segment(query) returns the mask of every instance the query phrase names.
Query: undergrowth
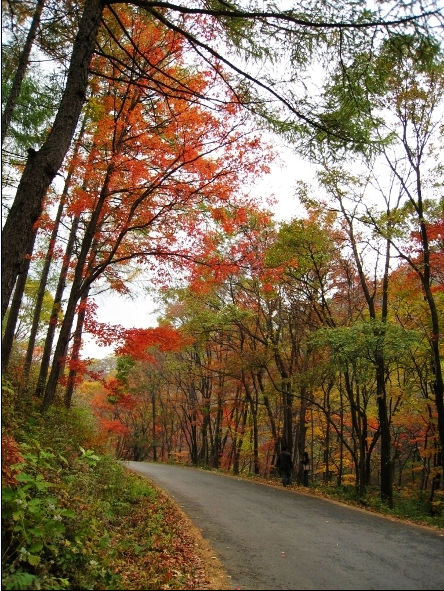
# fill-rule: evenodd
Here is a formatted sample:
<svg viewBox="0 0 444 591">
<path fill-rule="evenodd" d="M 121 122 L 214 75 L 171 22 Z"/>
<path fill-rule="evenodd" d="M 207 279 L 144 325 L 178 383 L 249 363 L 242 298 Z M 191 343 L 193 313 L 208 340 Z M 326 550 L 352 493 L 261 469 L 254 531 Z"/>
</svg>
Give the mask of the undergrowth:
<svg viewBox="0 0 444 591">
<path fill-rule="evenodd" d="M 88 411 L 81 409 L 64 410 L 56 407 L 41 415 L 31 402 L 25 408 L 6 412 L 7 420 L 2 426 L 2 590 L 57 589 L 203 589 L 206 582 L 204 570 L 194 546 L 169 499 L 140 476 L 128 472 L 100 446 L 93 420 Z"/>
</svg>

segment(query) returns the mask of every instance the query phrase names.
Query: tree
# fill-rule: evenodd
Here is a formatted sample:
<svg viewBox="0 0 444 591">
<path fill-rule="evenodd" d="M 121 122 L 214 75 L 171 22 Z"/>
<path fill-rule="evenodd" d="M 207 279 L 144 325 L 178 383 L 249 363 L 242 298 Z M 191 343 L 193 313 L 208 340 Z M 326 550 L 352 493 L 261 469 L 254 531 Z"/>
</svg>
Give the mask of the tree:
<svg viewBox="0 0 444 591">
<path fill-rule="evenodd" d="M 434 166 L 434 159 L 442 139 L 441 119 L 444 78 L 444 67 L 441 44 L 432 36 L 416 36 L 405 34 L 396 36 L 384 42 L 376 55 L 361 54 L 346 71 L 347 85 L 343 86 L 341 82 L 331 87 L 329 94 L 332 115 L 337 121 L 354 120 L 367 129 L 379 146 L 375 156 L 366 163 L 370 170 L 368 179 L 374 179 L 376 188 L 386 205 L 385 210 L 367 205 L 361 219 L 374 234 L 381 237 L 396 256 L 407 263 L 418 277 L 429 312 L 429 339 L 434 381 L 433 386 L 440 438 L 440 467 L 444 467 L 444 387 L 440 351 L 441 320 L 439 310 L 440 257 L 436 255 L 442 222 L 442 198 L 435 190 L 442 176 L 442 166 Z M 385 183 L 384 173 L 389 180 Z"/>
<path fill-rule="evenodd" d="M 45 0 L 37 0 L 36 7 L 26 40 L 20 56 L 17 70 L 16 70 L 6 104 L 2 113 L 2 120 L 1 124 L 2 130 L 1 142 L 3 147 L 3 145 L 13 113 L 20 91 L 21 87 L 26 71 L 31 50 L 40 22 Z"/>
<path fill-rule="evenodd" d="M 72 140 L 86 96 L 88 71 L 95 44 L 102 11 L 102 0 L 87 0 L 85 5 L 78 32 L 73 48 L 71 61 L 64 93 L 50 133 L 40 149 L 31 153 L 28 159 L 12 205 L 5 222 L 2 234 L 2 318 L 4 317 L 17 276 L 23 272 L 26 259 L 31 256 L 35 237 L 35 225 L 42 211 L 43 200 L 49 187 L 61 165 Z M 24 228 L 22 232 L 17 231 L 20 227 Z"/>
<path fill-rule="evenodd" d="M 94 63 L 111 81 L 98 82 L 96 88 L 97 117 L 91 130 L 92 138 L 91 144 L 84 154 L 74 155 L 79 184 L 71 208 L 82 213 L 85 223 L 70 292 L 43 401 L 43 409 L 47 408 L 54 398 L 57 384 L 62 371 L 77 303 L 94 282 L 107 278 L 114 289 L 126 290 L 120 275 L 133 260 L 140 266 L 149 264 L 150 258 L 166 263 L 169 259 L 182 270 L 194 259 L 204 260 L 200 253 L 206 249 L 206 231 L 209 224 L 217 225 L 219 208 L 246 208 L 250 199 L 238 188 L 247 175 L 260 174 L 266 167 L 267 157 L 255 158 L 259 145 L 257 138 L 251 133 L 235 103 L 217 106 L 211 112 L 189 102 L 188 92 L 211 92 L 213 82 L 207 72 L 194 73 L 181 66 L 179 57 L 184 45 L 174 35 L 151 24 L 136 14 L 125 15 L 127 27 L 138 41 L 137 59 L 151 58 L 157 49 L 156 62 L 165 64 L 175 58 L 167 76 L 155 65 L 146 64 L 140 78 L 115 82 L 116 61 L 132 67 L 131 44 L 125 36 L 116 47 L 113 58 L 98 56 Z M 173 85 L 173 74 L 178 81 L 177 87 Z"/>
<path fill-rule="evenodd" d="M 214 74 L 231 87 L 231 83 L 223 75 L 213 58 L 229 67 L 248 83 L 252 82 L 265 91 L 296 116 L 298 122 L 315 128 L 333 136 L 337 133 L 324 124 L 320 118 L 310 117 L 308 107 L 304 112 L 299 109 L 298 99 L 282 96 L 274 90 L 272 85 L 253 76 L 224 57 L 218 50 L 218 39 L 214 43 L 199 26 L 199 19 L 208 18 L 216 25 L 219 32 L 228 31 L 228 40 L 233 39 L 242 49 L 246 41 L 254 39 L 251 33 L 257 22 L 266 39 L 280 40 L 290 51 L 290 57 L 298 68 L 302 59 L 307 61 L 314 40 L 328 44 L 336 39 L 343 52 L 346 46 L 344 38 L 352 45 L 354 34 L 359 31 L 389 30 L 396 27 L 427 26 L 429 18 L 439 18 L 439 10 L 431 10 L 416 15 L 387 19 L 380 15 L 358 10 L 346 3 L 339 5 L 332 14 L 341 14 L 341 22 L 329 21 L 330 13 L 326 5 L 326 21 L 320 21 L 312 17 L 317 14 L 316 9 L 301 14 L 298 10 L 279 12 L 273 10 L 261 12 L 251 11 L 248 4 L 246 9 L 227 7 L 225 3 L 210 7 L 189 8 L 178 5 L 135 0 L 127 6 L 137 6 L 144 10 L 154 19 L 187 40 L 191 49 L 206 61 L 213 61 Z M 42 203 L 46 193 L 61 165 L 71 143 L 88 90 L 88 74 L 102 17 L 108 22 L 108 15 L 116 16 L 114 2 L 101 0 L 86 0 L 72 49 L 70 65 L 61 102 L 50 132 L 39 150 L 33 150 L 26 163 L 15 197 L 4 226 L 2 246 L 2 319 L 5 314 L 17 277 L 24 272 L 25 259 L 32 254 L 35 225 L 42 210 Z M 242 34 L 236 23 L 249 25 L 246 34 Z M 350 22 L 344 24 L 344 11 L 350 14 Z M 244 100 L 246 89 L 236 92 Z M 252 48 L 260 53 L 260 43 Z M 190 97 L 197 97 L 195 92 L 191 92 Z M 231 33 L 229 25 L 234 22 Z M 293 42 L 288 44 L 289 36 Z M 334 34 L 340 32 L 339 38 Z"/>
</svg>

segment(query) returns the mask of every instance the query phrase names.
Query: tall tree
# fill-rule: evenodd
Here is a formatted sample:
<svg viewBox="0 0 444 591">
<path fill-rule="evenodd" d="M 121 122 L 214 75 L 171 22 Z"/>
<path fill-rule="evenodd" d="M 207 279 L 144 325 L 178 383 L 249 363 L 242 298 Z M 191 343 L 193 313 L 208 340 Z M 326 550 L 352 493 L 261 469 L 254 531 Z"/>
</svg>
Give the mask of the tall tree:
<svg viewBox="0 0 444 591">
<path fill-rule="evenodd" d="M 26 71 L 31 51 L 37 32 L 40 22 L 45 0 L 37 0 L 35 11 L 31 23 L 26 40 L 18 61 L 18 66 L 14 76 L 10 91 L 2 114 L 1 129 L 1 144 L 3 145 L 20 91 L 21 87 Z"/>
<path fill-rule="evenodd" d="M 383 211 L 379 207 L 367 207 L 361 218 L 372 231 L 384 239 L 396 256 L 407 263 L 418 276 L 429 311 L 429 339 L 434 380 L 433 386 L 441 448 L 439 465 L 444 469 L 444 387 L 440 351 L 440 339 L 442 320 L 439 313 L 439 292 L 436 288 L 440 264 L 434 253 L 437 246 L 436 227 L 442 224 L 442 198 L 434 189 L 442 177 L 442 167 L 434 165 L 434 160 L 442 143 L 442 131 L 441 124 L 443 103 L 444 67 L 442 48 L 438 40 L 430 36 L 405 35 L 396 36 L 384 42 L 376 55 L 362 54 L 345 70 L 346 86 L 339 83 L 331 87 L 329 94 L 331 117 L 348 125 L 354 125 L 367 130 L 378 149 L 366 163 L 370 170 L 368 174 L 385 203 L 389 203 L 390 196 L 395 195 L 390 206 Z"/>
<path fill-rule="evenodd" d="M 180 54 L 184 44 L 176 36 L 130 12 L 121 16 L 132 29 L 132 37 L 138 40 L 137 60 L 156 57 L 155 64 L 146 63 L 139 79 L 132 72 L 130 80 L 114 81 L 117 61 L 119 69 L 126 59 L 131 68 L 133 45 L 124 37 L 119 41 L 113 61 L 99 55 L 94 63 L 104 74 L 108 72 L 110 80 L 98 83 L 96 103 L 100 103 L 91 150 L 76 158 L 76 168 L 84 177 L 82 182 L 84 189 L 77 188 L 78 211 L 88 212 L 69 297 L 61 328 L 43 403 L 45 409 L 51 404 L 61 371 L 77 303 L 92 284 L 108 274 L 112 286 L 117 289 L 126 289 L 119 275 L 130 262 L 137 259 L 139 266 L 154 258 L 162 261 L 175 260 L 182 268 L 205 248 L 205 230 L 210 223 L 217 223 L 216 209 L 232 200 L 234 208 L 249 200 L 241 191 L 234 195 L 241 179 L 262 171 L 266 163 L 266 157 L 260 162 L 255 158 L 259 145 L 257 139 L 250 134 L 234 98 L 232 104 L 215 107 L 213 113 L 189 102 L 189 89 L 199 92 L 211 91 L 212 78 L 207 72 L 193 73 L 180 65 Z M 167 76 L 158 64 L 172 62 Z"/>
<path fill-rule="evenodd" d="M 293 87 L 287 95 L 277 92 L 267 80 L 260 80 L 222 55 L 219 50 L 219 39 L 214 40 L 199 24 L 200 20 L 207 18 L 216 25 L 218 32 L 228 31 L 228 40 L 234 40 L 247 56 L 254 56 L 255 51 L 261 53 L 261 43 L 281 42 L 281 47 L 289 49 L 288 58 L 299 68 L 303 60 L 307 61 L 315 42 L 330 44 L 336 40 L 339 59 L 343 59 L 346 48 L 353 52 L 354 37 L 359 36 L 359 42 L 366 42 L 363 32 L 370 31 L 366 41 L 372 45 L 375 31 L 385 34 L 393 28 L 417 26 L 426 26 L 431 18 L 439 18 L 439 9 L 427 10 L 418 14 L 403 15 L 400 10 L 397 17 L 385 18 L 381 14 L 371 13 L 353 3 L 341 3 L 331 11 L 329 5 L 325 4 L 326 20 L 319 21 L 316 5 L 303 12 L 298 9 L 281 12 L 275 10 L 257 11 L 248 4 L 245 9 L 219 2 L 209 8 L 206 2 L 196 8 L 143 0 L 134 0 L 126 5 L 140 7 L 155 19 L 188 41 L 190 49 L 205 61 L 214 59 L 228 67 L 248 83 L 254 83 L 296 117 L 296 129 L 306 126 L 322 130 L 328 136 L 337 134 L 337 130 L 330 130 L 320 117 L 312 116 L 308 104 L 304 109 L 300 109 L 301 95 L 293 99 Z M 88 73 L 104 8 L 108 7 L 107 14 L 116 15 L 113 0 L 86 0 L 72 49 L 70 65 L 61 102 L 49 134 L 39 150 L 32 152 L 27 161 L 15 197 L 4 226 L 2 241 L 2 319 L 6 311 L 18 275 L 24 272 L 24 261 L 32 253 L 34 226 L 41 212 L 43 199 L 62 163 L 73 137 L 88 89 Z M 255 45 L 251 45 L 257 23 L 264 37 Z M 214 72 L 224 83 L 228 81 L 213 61 Z M 245 86 L 236 93 L 243 101 L 248 94 Z M 271 56 L 272 50 L 269 45 L 264 52 Z M 239 24 L 248 25 L 243 34 Z M 344 23 L 344 13 L 350 19 Z M 104 24 L 111 35 L 112 28 Z M 339 140 L 348 139 L 341 134 Z"/>
</svg>

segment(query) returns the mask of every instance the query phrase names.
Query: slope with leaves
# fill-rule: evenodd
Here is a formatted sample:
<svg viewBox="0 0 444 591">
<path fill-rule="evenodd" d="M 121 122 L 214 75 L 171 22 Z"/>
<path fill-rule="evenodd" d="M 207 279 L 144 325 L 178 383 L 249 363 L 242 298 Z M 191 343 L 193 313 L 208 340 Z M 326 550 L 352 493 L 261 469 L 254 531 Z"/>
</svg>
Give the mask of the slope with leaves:
<svg viewBox="0 0 444 591">
<path fill-rule="evenodd" d="M 44 422 L 34 406 L 28 405 L 20 411 L 8 406 L 2 438 L 2 589 L 12 589 L 230 589 L 220 563 L 195 527 L 169 498 L 145 479 L 129 472 L 106 453 L 90 414 L 79 408 L 65 412 L 48 413 Z M 5 395 L 11 388 L 5 383 Z"/>
</svg>

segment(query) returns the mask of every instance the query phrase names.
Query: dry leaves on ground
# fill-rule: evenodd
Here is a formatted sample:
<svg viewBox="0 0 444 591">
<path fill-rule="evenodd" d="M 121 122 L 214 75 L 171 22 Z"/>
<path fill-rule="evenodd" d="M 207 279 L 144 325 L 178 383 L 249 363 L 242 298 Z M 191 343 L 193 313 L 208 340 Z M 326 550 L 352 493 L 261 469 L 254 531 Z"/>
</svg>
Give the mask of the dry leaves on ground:
<svg viewBox="0 0 444 591">
<path fill-rule="evenodd" d="M 169 497 L 150 483 L 157 492 L 156 499 L 142 497 L 135 502 L 131 515 L 118 525 L 112 537 L 115 572 L 120 575 L 123 589 L 147 589 L 166 590 L 170 589 L 195 590 L 227 590 L 232 589 L 229 578 L 225 572 L 219 559 L 203 537 L 198 529 Z"/>
</svg>

